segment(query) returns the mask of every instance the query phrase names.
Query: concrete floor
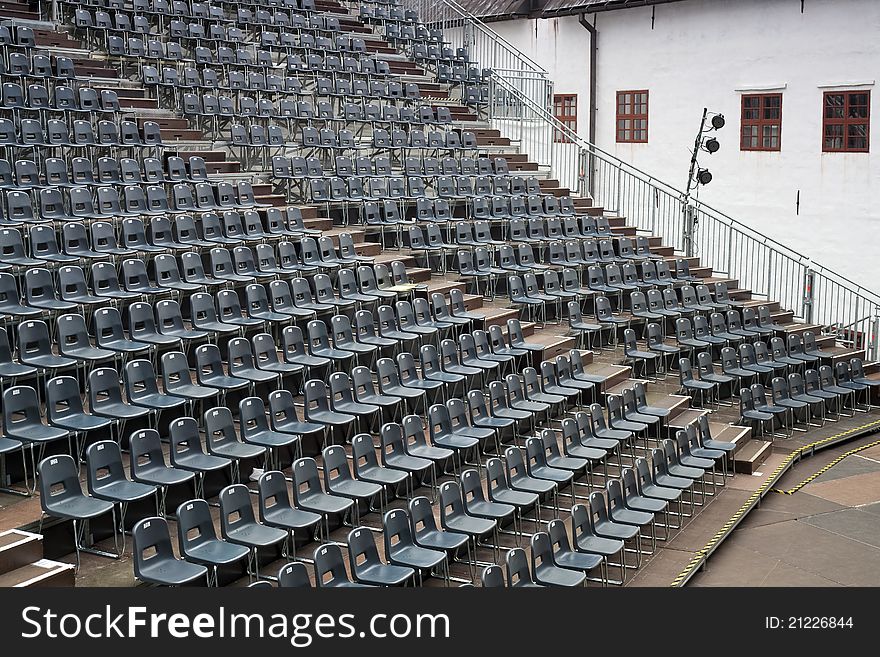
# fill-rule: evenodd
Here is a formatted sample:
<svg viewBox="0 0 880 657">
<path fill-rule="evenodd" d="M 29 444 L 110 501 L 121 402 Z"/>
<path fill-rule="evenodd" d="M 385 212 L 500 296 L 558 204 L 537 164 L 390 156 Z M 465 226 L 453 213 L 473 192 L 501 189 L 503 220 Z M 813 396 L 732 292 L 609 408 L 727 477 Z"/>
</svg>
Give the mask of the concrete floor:
<svg viewBox="0 0 880 657">
<path fill-rule="evenodd" d="M 880 586 L 880 445 L 846 458 L 813 481 L 791 495 L 771 493 L 749 515 L 710 559 L 707 566 L 692 579 L 692 586 Z M 779 489 L 791 488 L 846 451 L 877 440 L 877 434 L 823 452 L 815 457 L 800 462 L 780 480 Z"/>
</svg>

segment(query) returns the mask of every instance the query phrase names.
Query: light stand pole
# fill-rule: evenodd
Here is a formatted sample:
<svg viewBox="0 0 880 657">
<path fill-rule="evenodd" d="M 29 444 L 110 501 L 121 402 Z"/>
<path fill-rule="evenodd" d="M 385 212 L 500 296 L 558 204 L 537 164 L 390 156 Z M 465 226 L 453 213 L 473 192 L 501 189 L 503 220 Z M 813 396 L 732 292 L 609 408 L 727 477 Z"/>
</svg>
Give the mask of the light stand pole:
<svg viewBox="0 0 880 657">
<path fill-rule="evenodd" d="M 725 124 L 724 116 L 718 113 L 709 113 L 707 108 L 703 108 L 700 127 L 694 142 L 685 191 L 681 199 L 683 219 L 683 250 L 687 258 L 695 256 L 694 236 L 698 220 L 695 206 L 691 204 L 691 198 L 692 190 L 695 190 L 694 197 L 698 196 L 700 186 L 708 184 L 712 179 L 712 175 L 707 168 L 698 168 L 697 156 L 700 150 L 704 150 L 710 154 L 717 152 L 721 146 L 715 137 L 704 138 L 705 133 L 723 128 Z M 707 119 L 711 115 L 710 126 L 706 127 Z"/>
<path fill-rule="evenodd" d="M 704 107 L 700 127 L 695 139 L 684 196 L 682 200 L 683 226 L 683 250 L 686 257 L 694 257 L 694 234 L 696 226 L 696 216 L 693 207 L 690 202 L 692 188 L 696 184 L 694 173 L 697 163 L 697 155 L 702 145 L 702 141 L 708 110 Z"/>
</svg>

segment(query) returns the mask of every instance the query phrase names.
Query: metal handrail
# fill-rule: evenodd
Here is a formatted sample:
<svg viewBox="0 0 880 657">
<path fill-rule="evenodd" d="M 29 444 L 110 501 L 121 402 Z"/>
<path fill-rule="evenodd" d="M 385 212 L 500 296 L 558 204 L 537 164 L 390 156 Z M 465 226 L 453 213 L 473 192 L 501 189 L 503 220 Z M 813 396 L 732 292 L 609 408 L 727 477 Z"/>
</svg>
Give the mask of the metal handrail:
<svg viewBox="0 0 880 657">
<path fill-rule="evenodd" d="M 474 49 L 479 65 L 491 68 L 488 121 L 545 171 L 559 181 L 560 186 L 592 198 L 594 204 L 625 218 L 640 231 L 656 234 L 686 257 L 699 257 L 701 265 L 740 283 L 741 287 L 750 289 L 755 297 L 775 301 L 799 319 L 835 333 L 841 340 L 865 349 L 869 359 L 880 359 L 880 295 L 817 263 L 772 238 L 697 199 L 687 199 L 681 190 L 587 141 L 554 117 L 552 111 L 552 84 L 544 70 L 453 0 L 403 0 L 404 6 L 425 11 L 419 15 L 451 28 L 457 44 L 478 44 Z M 485 40 L 477 43 L 476 35 Z"/>
</svg>

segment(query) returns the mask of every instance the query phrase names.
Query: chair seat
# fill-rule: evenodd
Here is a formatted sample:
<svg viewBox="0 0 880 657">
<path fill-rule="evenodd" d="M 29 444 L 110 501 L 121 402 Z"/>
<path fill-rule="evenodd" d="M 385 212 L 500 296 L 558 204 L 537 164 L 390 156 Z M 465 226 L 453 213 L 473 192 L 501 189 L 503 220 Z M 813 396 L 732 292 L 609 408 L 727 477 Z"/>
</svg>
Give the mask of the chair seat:
<svg viewBox="0 0 880 657">
<path fill-rule="evenodd" d="M 502 504 L 509 505 L 519 508 L 533 507 L 537 504 L 539 499 L 537 493 L 515 490 L 507 488 L 505 489 L 496 490 L 491 493 L 492 501 Z"/>
<path fill-rule="evenodd" d="M 632 496 L 626 499 L 626 507 L 636 512 L 641 512 L 651 514 L 660 513 L 666 510 L 667 506 L 666 502 L 661 500 L 640 496 Z"/>
<path fill-rule="evenodd" d="M 449 551 L 455 550 L 463 546 L 468 542 L 469 538 L 467 534 L 453 531 L 445 531 L 435 530 L 421 533 L 416 536 L 416 541 L 419 546 L 431 549 L 435 549 Z"/>
<path fill-rule="evenodd" d="M 536 478 L 554 482 L 563 487 L 568 484 L 573 480 L 572 472 L 548 466 L 532 466 L 530 469 L 530 475 Z"/>
<path fill-rule="evenodd" d="M 204 331 L 200 331 L 185 329 L 160 329 L 160 333 L 163 335 L 172 336 L 178 339 L 187 341 L 198 340 L 207 337 L 208 333 Z"/>
<path fill-rule="evenodd" d="M 214 387 L 224 390 L 234 390 L 242 388 L 248 385 L 248 380 L 221 374 L 205 376 L 199 373 L 199 383 L 205 384 Z"/>
<path fill-rule="evenodd" d="M 630 524 L 624 524 L 608 521 L 599 521 L 595 523 L 595 531 L 598 536 L 606 538 L 625 540 L 635 537 L 638 532 L 638 527 Z"/>
<path fill-rule="evenodd" d="M 681 495 L 681 489 L 659 486 L 652 484 L 644 484 L 642 487 L 642 493 L 645 497 L 654 499 L 663 500 L 668 502 L 678 500 Z"/>
<path fill-rule="evenodd" d="M 568 552 L 553 554 L 554 561 L 558 567 L 565 569 L 584 571 L 589 571 L 599 566 L 603 562 L 603 558 L 596 554 L 589 554 L 585 552 L 580 552 L 568 551 Z"/>
<path fill-rule="evenodd" d="M 175 385 L 175 387 L 168 390 L 168 394 L 187 399 L 205 399 L 217 396 L 220 392 L 218 389 L 211 387 L 191 383 L 181 385 Z"/>
<path fill-rule="evenodd" d="M 377 406 L 356 402 L 334 402 L 334 409 L 339 413 L 346 415 L 352 415 L 356 416 L 365 415 L 370 415 L 379 411 Z"/>
<path fill-rule="evenodd" d="M 251 433 L 246 436 L 241 436 L 246 443 L 250 443 L 271 449 L 281 447 L 292 445 L 298 441 L 298 437 L 292 434 L 279 432 L 269 429 L 265 429 L 255 433 Z"/>
<path fill-rule="evenodd" d="M 36 368 L 18 363 L 14 362 L 2 362 L 0 365 L 0 377 L 7 378 L 12 378 L 28 376 L 33 374 L 36 372 Z"/>
<path fill-rule="evenodd" d="M 287 538 L 287 532 L 277 528 L 267 526 L 254 522 L 241 525 L 230 530 L 225 537 L 229 542 L 256 548 L 270 546 L 279 543 Z"/>
<path fill-rule="evenodd" d="M 306 354 L 297 354 L 289 358 L 288 362 L 311 368 L 323 367 L 329 365 L 329 359 L 320 357 L 313 356 Z"/>
<path fill-rule="evenodd" d="M 633 433 L 636 433 L 647 430 L 647 426 L 644 424 L 623 420 L 613 419 L 611 423 L 612 428 L 621 431 Z"/>
<path fill-rule="evenodd" d="M 611 510 L 611 519 L 616 523 L 640 526 L 648 524 L 653 521 L 653 514 L 634 510 L 627 508 L 618 508 Z"/>
<path fill-rule="evenodd" d="M 552 564 L 545 562 L 536 567 L 534 576 L 537 583 L 547 586 L 575 587 L 583 584 L 586 578 L 585 573 L 555 566 Z"/>
<path fill-rule="evenodd" d="M 274 373 L 254 367 L 241 367 L 233 370 L 234 377 L 245 379 L 251 382 L 258 383 L 263 383 L 277 381 L 277 375 Z"/>
<path fill-rule="evenodd" d="M 694 480 L 699 479 L 706 473 L 703 470 L 698 468 L 684 465 L 677 465 L 673 464 L 668 466 L 668 470 L 671 475 L 677 477 Z"/>
<path fill-rule="evenodd" d="M 330 492 L 336 495 L 357 499 L 369 499 L 382 492 L 382 486 L 374 483 L 352 479 L 333 482 L 331 485 Z"/>
<path fill-rule="evenodd" d="M 682 383 L 683 387 L 692 389 L 701 390 L 714 390 L 716 384 L 708 381 L 700 380 L 689 380 Z"/>
<path fill-rule="evenodd" d="M 516 507 L 495 501 L 489 501 L 473 500 L 467 503 L 467 510 L 469 514 L 479 517 L 498 520 L 500 521 L 509 517 L 514 513 Z"/>
<path fill-rule="evenodd" d="M 164 345 L 162 346 L 177 345 L 180 343 L 180 338 L 173 335 L 155 332 L 153 333 L 140 333 L 136 336 L 139 341 L 148 343 L 152 345 Z"/>
<path fill-rule="evenodd" d="M 12 426 L 7 432 L 8 437 L 22 441 L 26 443 L 43 443 L 63 439 L 68 437 L 68 431 L 62 428 L 51 425 L 45 425 L 39 422 L 36 422 L 18 427 Z"/>
<path fill-rule="evenodd" d="M 144 470 L 142 469 L 133 478 L 138 481 L 159 486 L 171 486 L 187 482 L 194 479 L 194 473 L 189 471 L 176 468 L 158 466 Z"/>
<path fill-rule="evenodd" d="M 584 470 L 589 465 L 589 461 L 585 459 L 568 456 L 558 456 L 556 457 L 548 457 L 548 465 L 555 468 L 574 472 L 578 472 Z"/>
<path fill-rule="evenodd" d="M 138 396 L 130 400 L 133 405 L 139 406 L 152 409 L 162 410 L 176 407 L 184 405 L 186 401 L 184 398 L 158 392 Z"/>
<path fill-rule="evenodd" d="M 530 400 L 518 400 L 511 403 L 511 407 L 515 410 L 520 410 L 532 414 L 545 412 L 549 410 L 548 404 L 541 402 Z"/>
<path fill-rule="evenodd" d="M 120 402 L 105 402 L 92 408 L 93 413 L 104 417 L 116 419 L 127 420 L 138 418 L 147 415 L 149 409 Z"/>
<path fill-rule="evenodd" d="M 57 356 L 53 354 L 44 354 L 36 355 L 20 354 L 19 359 L 26 364 L 45 369 L 58 369 L 67 367 L 71 367 L 77 364 L 77 360 L 62 356 Z"/>
<path fill-rule="evenodd" d="M 95 486 L 91 493 L 93 497 L 110 501 L 131 502 L 142 499 L 154 494 L 156 491 L 155 487 L 135 481 L 121 480 Z"/>
<path fill-rule="evenodd" d="M 393 564 L 421 570 L 431 569 L 446 561 L 447 557 L 446 553 L 436 550 L 420 547 L 416 545 L 396 546 L 388 557 Z"/>
<path fill-rule="evenodd" d="M 228 458 L 234 460 L 241 460 L 257 458 L 265 453 L 265 447 L 252 444 L 229 441 L 217 446 L 209 447 L 209 452 L 213 455 Z"/>
<path fill-rule="evenodd" d="M 149 561 L 140 568 L 140 579 L 153 583 L 171 586 L 186 584 L 207 575 L 207 570 L 205 566 L 190 563 L 186 561 L 170 558 L 154 562 Z"/>
<path fill-rule="evenodd" d="M 321 516 L 315 513 L 292 507 L 268 508 L 263 513 L 263 519 L 266 524 L 275 527 L 281 527 L 290 530 L 303 529 L 311 527 L 321 521 Z"/>
<path fill-rule="evenodd" d="M 174 466 L 195 472 L 206 472 L 219 470 L 228 467 L 231 463 L 228 458 L 208 454 L 192 453 L 175 456 Z"/>
<path fill-rule="evenodd" d="M 645 425 L 652 425 L 658 423 L 660 420 L 660 416 L 644 414 L 636 412 L 626 412 L 625 416 L 628 421 Z"/>
<path fill-rule="evenodd" d="M 531 418 L 532 414 L 524 410 L 520 410 L 512 408 L 494 408 L 492 411 L 493 417 L 497 417 L 503 419 L 509 419 L 515 421 L 522 421 Z"/>
<path fill-rule="evenodd" d="M 404 481 L 408 478 L 409 474 L 402 470 L 397 470 L 392 468 L 376 466 L 359 466 L 358 479 L 382 485 L 396 485 Z"/>
<path fill-rule="evenodd" d="M 613 555 L 624 549 L 624 544 L 623 540 L 588 534 L 585 533 L 575 538 L 575 548 L 582 552 L 607 556 Z"/>
<path fill-rule="evenodd" d="M 349 499 L 331 495 L 317 493 L 303 497 L 301 496 L 298 501 L 297 506 L 306 510 L 321 514 L 341 514 L 345 512 L 353 506 L 353 501 Z"/>
<path fill-rule="evenodd" d="M 418 456 L 414 456 L 406 454 L 387 454 L 385 458 L 385 466 L 409 472 L 424 472 L 431 468 L 432 461 Z"/>
<path fill-rule="evenodd" d="M 410 456 L 420 459 L 425 459 L 429 461 L 441 461 L 452 457 L 454 453 L 451 449 L 435 446 L 424 444 L 426 445 L 406 445 L 406 451 Z"/>
<path fill-rule="evenodd" d="M 148 343 L 126 339 L 118 339 L 114 340 L 100 340 L 100 346 L 117 352 L 126 353 L 136 353 L 152 349 L 152 345 Z"/>
<path fill-rule="evenodd" d="M 19 449 L 23 449 L 23 444 L 21 441 L 6 437 L 0 436 L 0 454 L 5 454 L 13 451 Z"/>
<path fill-rule="evenodd" d="M 187 549 L 186 558 L 189 561 L 194 561 L 201 564 L 222 565 L 233 563 L 248 557 L 249 551 L 247 547 L 217 539 L 212 539 Z"/>
<path fill-rule="evenodd" d="M 353 422 L 357 419 L 352 415 L 340 413 L 329 410 L 306 410 L 307 420 L 323 424 L 334 426 L 343 426 Z"/>
<path fill-rule="evenodd" d="M 57 501 L 50 499 L 42 501 L 48 514 L 54 516 L 62 518 L 76 520 L 92 518 L 111 511 L 114 506 L 111 502 L 90 497 L 76 495 Z"/>
<path fill-rule="evenodd" d="M 414 572 L 411 568 L 392 564 L 376 564 L 358 567 L 354 574 L 355 578 L 360 582 L 382 586 L 396 586 L 405 582 L 409 579 L 414 576 Z"/>
<path fill-rule="evenodd" d="M 34 307 L 55 312 L 72 310 L 76 310 L 76 304 L 56 299 L 42 299 L 40 300 L 33 300 L 29 303 Z"/>
<path fill-rule="evenodd" d="M 455 531 L 475 536 L 481 536 L 493 531 L 496 527 L 496 521 L 487 519 L 463 515 L 459 515 L 446 519 L 446 528 L 451 531 Z"/>
</svg>

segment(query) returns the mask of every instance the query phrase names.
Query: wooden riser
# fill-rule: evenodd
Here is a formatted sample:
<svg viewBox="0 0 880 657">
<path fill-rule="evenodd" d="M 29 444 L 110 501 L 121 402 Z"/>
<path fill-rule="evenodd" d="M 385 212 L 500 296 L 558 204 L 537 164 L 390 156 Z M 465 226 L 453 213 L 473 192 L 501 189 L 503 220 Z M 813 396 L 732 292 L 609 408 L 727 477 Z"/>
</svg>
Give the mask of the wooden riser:
<svg viewBox="0 0 880 657">
<path fill-rule="evenodd" d="M 0 575 L 0 587 L 18 587 L 25 588 L 54 587 L 75 587 L 75 569 L 73 565 L 42 559 L 36 562 L 10 572 Z"/>
<path fill-rule="evenodd" d="M 734 468 L 736 473 L 752 474 L 758 471 L 762 463 L 769 457 L 772 452 L 772 442 L 754 439 L 748 442 L 737 454 L 734 460 Z"/>
<path fill-rule="evenodd" d="M 9 530 L 0 534 L 0 575 L 13 571 L 43 558 L 42 535 L 16 530 Z"/>
</svg>

